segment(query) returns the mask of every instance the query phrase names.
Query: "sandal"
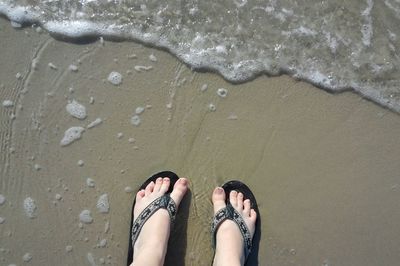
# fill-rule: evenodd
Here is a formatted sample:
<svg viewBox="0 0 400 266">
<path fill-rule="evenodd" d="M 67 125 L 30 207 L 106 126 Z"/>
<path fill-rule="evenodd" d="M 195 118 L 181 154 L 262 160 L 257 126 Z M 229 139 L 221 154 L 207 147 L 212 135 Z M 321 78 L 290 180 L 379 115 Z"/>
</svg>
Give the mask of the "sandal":
<svg viewBox="0 0 400 266">
<path fill-rule="evenodd" d="M 145 181 L 141 186 L 138 191 L 145 189 L 148 184 L 153 181 L 154 182 L 160 177 L 168 177 L 170 180 L 170 185 L 168 191 L 162 196 L 156 199 L 151 203 L 140 213 L 138 217 L 134 220 L 133 212 L 135 204 L 135 200 L 132 206 L 131 217 L 130 232 L 127 263 L 128 266 L 132 263 L 133 259 L 133 248 L 142 228 L 145 223 L 155 212 L 161 208 L 167 209 L 171 220 L 171 228 L 177 212 L 176 203 L 171 199 L 170 195 L 176 182 L 179 178 L 175 173 L 168 171 L 162 171 L 152 176 Z"/>
<path fill-rule="evenodd" d="M 212 245 L 215 252 L 216 244 L 216 234 L 219 226 L 227 219 L 234 221 L 238 226 L 243 237 L 244 243 L 245 265 L 254 245 L 254 237 L 259 229 L 257 225 L 259 221 L 260 217 L 258 208 L 256 200 L 253 194 L 249 188 L 243 183 L 239 181 L 229 181 L 222 186 L 225 192 L 226 197 L 225 202 L 227 206 L 221 209 L 214 215 L 211 227 L 212 241 Z M 256 231 L 252 237 L 248 228 L 242 217 L 234 208 L 231 204 L 229 200 L 229 195 L 232 190 L 240 192 L 244 195 L 244 199 L 250 199 L 251 209 L 255 210 L 257 214 L 256 227 Z"/>
</svg>

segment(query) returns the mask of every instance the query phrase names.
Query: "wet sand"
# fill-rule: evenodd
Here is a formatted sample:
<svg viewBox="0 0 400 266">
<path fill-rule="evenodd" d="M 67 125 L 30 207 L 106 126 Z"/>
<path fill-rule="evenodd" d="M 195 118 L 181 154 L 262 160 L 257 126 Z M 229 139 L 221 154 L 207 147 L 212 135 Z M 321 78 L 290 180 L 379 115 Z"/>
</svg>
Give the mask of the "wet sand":
<svg viewBox="0 0 400 266">
<path fill-rule="evenodd" d="M 258 200 L 262 221 L 262 232 L 258 257 L 259 265 L 397 265 L 400 260 L 400 174 L 400 116 L 350 92 L 334 95 L 286 76 L 270 78 L 262 77 L 241 85 L 229 84 L 216 74 L 194 72 L 167 53 L 130 42 L 97 42 L 86 44 L 73 44 L 56 40 L 31 28 L 13 29 L 6 20 L 0 18 L 0 86 L 0 101 L 9 100 L 15 102 L 13 107 L 1 107 L 0 118 L 0 192 L 7 200 L 0 208 L 0 216 L 6 220 L 0 225 L 0 265 L 91 265 L 86 256 L 91 252 L 96 264 L 124 265 L 126 260 L 131 206 L 135 194 L 124 192 L 127 185 L 135 190 L 148 176 L 157 171 L 168 169 L 190 179 L 191 192 L 183 208 L 183 215 L 175 227 L 180 236 L 172 239 L 173 250 L 166 265 L 210 265 L 213 253 L 209 234 L 212 209 L 210 194 L 215 186 L 232 179 L 241 179 L 252 188 Z M 101 124 L 84 132 L 81 139 L 64 148 L 59 145 L 65 131 L 72 126 L 85 126 L 97 118 L 104 120 Z M 64 107 L 72 98 L 84 105 L 88 114 L 86 119 L 80 120 L 69 115 Z M 22 204 L 27 197 L 34 199 L 37 206 L 35 219 L 27 218 Z M 110 210 L 107 214 L 97 212 L 97 199 L 104 193 L 108 194 Z M 121 86 L 114 86 L 106 80 L 112 70 L 124 75 Z M 90 209 L 94 222 L 79 226 L 79 215 L 83 209 Z M 146 107 L 139 126 L 132 125 L 130 121 L 137 107 Z M 136 65 L 153 66 L 151 70 L 138 72 L 134 69 Z M 216 92 L 219 87 L 227 89 L 228 95 L 222 99 Z M 95 181 L 94 189 L 86 185 L 87 177 Z M 33 257 L 27 264 L 22 260 L 27 252 Z M 70 64 L 78 65 L 78 72 L 69 71 Z M 105 247 L 98 246 L 102 239 L 108 239 Z M 215 104 L 216 111 L 209 111 L 209 104 Z M 157 63 L 148 59 L 151 54 L 155 55 Z M 207 91 L 200 91 L 204 84 L 208 85 Z M 72 246 L 72 251 L 66 252 L 66 246 Z M 82 166 L 77 165 L 79 160 L 85 161 Z M 36 68 L 32 66 L 32 60 L 37 62 Z M 52 69 L 49 62 L 58 68 Z"/>
</svg>

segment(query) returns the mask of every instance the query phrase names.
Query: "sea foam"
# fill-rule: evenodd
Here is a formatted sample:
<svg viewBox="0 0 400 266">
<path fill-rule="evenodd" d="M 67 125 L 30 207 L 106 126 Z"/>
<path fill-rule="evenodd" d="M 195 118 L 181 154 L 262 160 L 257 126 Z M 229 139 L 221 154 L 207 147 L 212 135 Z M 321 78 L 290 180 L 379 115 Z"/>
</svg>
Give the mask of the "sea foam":
<svg viewBox="0 0 400 266">
<path fill-rule="evenodd" d="M 337 2 L 314 0 L 310 1 L 292 0 L 284 1 L 268 0 L 261 3 L 257 1 L 227 1 L 217 5 L 213 0 L 197 1 L 182 5 L 180 1 L 168 1 L 168 6 L 159 1 L 125 1 L 48 0 L 29 2 L 22 0 L 2 0 L 0 4 L 0 13 L 5 15 L 15 24 L 25 25 L 31 23 L 36 23 L 51 33 L 71 38 L 94 37 L 133 39 L 168 50 L 194 69 L 205 69 L 220 73 L 226 79 L 233 82 L 245 82 L 262 74 L 275 75 L 286 74 L 309 82 L 329 91 L 338 92 L 353 90 L 366 97 L 400 113 L 400 44 L 397 40 L 400 35 L 400 4 L 399 0 L 378 1 L 374 0 Z M 151 70 L 151 65 L 135 65 L 134 69 L 139 72 Z M 121 83 L 117 75 L 111 75 L 110 82 L 115 85 Z M 153 55 L 149 55 L 149 61 L 154 64 L 158 59 Z"/>
</svg>

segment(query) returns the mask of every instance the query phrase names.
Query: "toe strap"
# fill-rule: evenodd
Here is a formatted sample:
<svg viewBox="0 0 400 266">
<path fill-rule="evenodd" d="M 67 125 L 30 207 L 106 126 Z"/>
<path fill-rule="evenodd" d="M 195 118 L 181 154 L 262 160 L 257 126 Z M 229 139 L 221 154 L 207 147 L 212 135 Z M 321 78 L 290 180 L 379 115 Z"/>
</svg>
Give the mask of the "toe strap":
<svg viewBox="0 0 400 266">
<path fill-rule="evenodd" d="M 216 244 L 216 235 L 218 228 L 222 222 L 228 219 L 234 221 L 238 226 L 243 237 L 244 242 L 245 260 L 251 251 L 252 245 L 252 239 L 250 231 L 244 221 L 242 216 L 236 211 L 229 202 L 226 207 L 218 211 L 214 216 L 211 227 L 212 239 L 212 243 L 215 250 Z"/>
<path fill-rule="evenodd" d="M 169 214 L 171 221 L 172 224 L 175 219 L 175 218 L 177 211 L 176 203 L 174 201 L 170 196 L 171 195 L 163 195 L 152 202 L 143 210 L 135 220 L 133 223 L 132 228 L 131 236 L 132 238 L 132 247 L 133 247 L 139 235 L 142 228 L 145 223 L 155 212 L 161 208 L 163 208 L 167 210 Z"/>
</svg>

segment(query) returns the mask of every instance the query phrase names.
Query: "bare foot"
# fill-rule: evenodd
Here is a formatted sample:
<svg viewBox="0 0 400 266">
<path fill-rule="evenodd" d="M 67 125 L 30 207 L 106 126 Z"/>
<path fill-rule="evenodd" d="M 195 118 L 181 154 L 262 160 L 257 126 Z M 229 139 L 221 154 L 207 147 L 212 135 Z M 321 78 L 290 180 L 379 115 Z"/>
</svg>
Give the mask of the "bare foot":
<svg viewBox="0 0 400 266">
<path fill-rule="evenodd" d="M 216 239 L 216 249 L 213 266 L 217 266 L 230 265 L 228 266 L 244 265 L 245 260 L 244 255 L 244 240 L 237 224 L 231 220 L 226 220 L 217 228 Z M 249 199 L 243 200 L 243 194 L 235 191 L 231 191 L 229 197 L 230 202 L 235 210 L 242 216 L 249 230 L 252 237 L 254 236 L 257 215 L 254 209 L 251 209 L 250 201 Z M 212 199 L 215 213 L 226 206 L 225 201 L 225 193 L 224 188 L 218 187 L 213 191 Z"/>
<path fill-rule="evenodd" d="M 133 263 L 130 265 L 140 266 L 144 265 L 149 266 L 163 265 L 167 248 L 170 230 L 170 218 L 167 209 L 159 209 L 149 218 L 143 226 L 137 239 L 134 245 L 134 252 Z M 157 198 L 162 196 L 167 192 L 170 185 L 170 179 L 159 177 L 154 184 L 154 182 L 149 183 L 145 189 L 138 192 L 136 196 L 136 201 L 134 209 L 134 220 L 138 217 L 141 212 L 152 202 Z M 178 207 L 188 188 L 188 181 L 184 178 L 180 178 L 175 184 L 173 190 L 170 195 Z"/>
</svg>

